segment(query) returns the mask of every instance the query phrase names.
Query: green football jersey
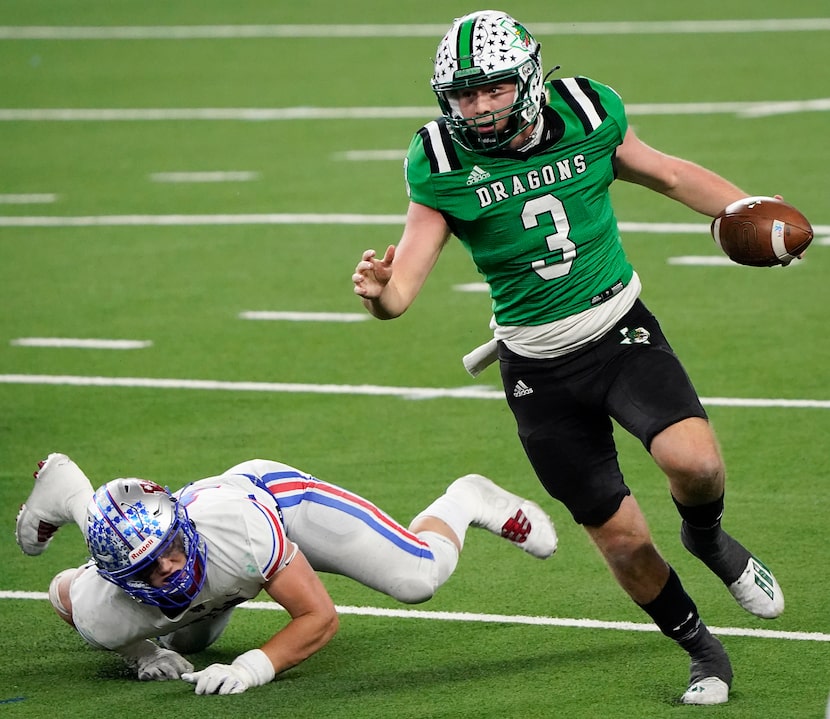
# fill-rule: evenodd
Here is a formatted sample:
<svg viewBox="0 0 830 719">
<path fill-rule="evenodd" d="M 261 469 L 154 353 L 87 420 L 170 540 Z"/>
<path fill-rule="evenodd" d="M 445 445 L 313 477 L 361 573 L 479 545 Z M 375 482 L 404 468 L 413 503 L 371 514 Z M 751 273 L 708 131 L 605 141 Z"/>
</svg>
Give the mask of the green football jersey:
<svg viewBox="0 0 830 719">
<path fill-rule="evenodd" d="M 558 320 L 594 307 L 623 289 L 634 272 L 624 253 L 610 199 L 609 187 L 614 179 L 613 157 L 626 132 L 627 122 L 622 100 L 611 88 L 583 77 L 554 80 L 545 85 L 549 101 L 543 109 L 545 137 L 530 152 L 487 155 L 467 151 L 453 141 L 442 117 L 427 124 L 413 136 L 404 168 L 410 200 L 439 210 L 472 257 L 479 271 L 489 284 L 495 318 L 501 326 L 534 326 Z"/>
</svg>

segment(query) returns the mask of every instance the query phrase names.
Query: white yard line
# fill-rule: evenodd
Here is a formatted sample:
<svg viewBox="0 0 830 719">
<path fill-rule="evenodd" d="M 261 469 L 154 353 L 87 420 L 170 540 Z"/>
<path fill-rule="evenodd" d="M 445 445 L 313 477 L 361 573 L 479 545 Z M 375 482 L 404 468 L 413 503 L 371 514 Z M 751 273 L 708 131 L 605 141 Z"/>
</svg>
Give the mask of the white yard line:
<svg viewBox="0 0 830 719">
<path fill-rule="evenodd" d="M 122 121 L 272 121 L 399 119 L 430 119 L 438 113 L 436 107 L 351 107 L 335 108 L 313 107 L 263 108 L 49 108 L 0 109 L 0 121 L 86 121 L 99 122 Z"/>
<path fill-rule="evenodd" d="M 336 108 L 312 107 L 260 108 L 0 108 L 0 122 L 105 122 L 168 121 L 269 121 L 406 119 L 425 120 L 433 118 L 437 113 L 436 107 L 429 106 L 395 107 L 352 107 Z M 729 114 L 749 119 L 785 114 L 830 111 L 830 97 L 799 100 L 781 101 L 775 100 L 755 101 L 667 103 L 631 103 L 626 106 L 627 115 L 632 116 Z M 398 150 L 386 151 L 383 153 L 398 153 Z"/>
<path fill-rule="evenodd" d="M 89 227 L 136 226 L 188 226 L 211 225 L 281 225 L 288 224 L 305 225 L 309 224 L 360 225 L 403 225 L 406 216 L 399 215 L 326 214 L 268 214 L 167 215 L 115 215 L 93 216 L 0 216 L 0 227 Z"/>
<path fill-rule="evenodd" d="M 211 183 L 234 182 L 245 182 L 255 180 L 259 178 L 259 173 L 250 171 L 178 171 L 176 172 L 160 172 L 150 174 L 150 181 L 161 183 Z"/>
<path fill-rule="evenodd" d="M 359 313 L 310 312 L 284 311 L 245 311 L 238 314 L 240 319 L 251 320 L 276 321 L 317 322 L 334 322 L 349 323 L 362 322 L 371 318 L 367 312 Z"/>
<path fill-rule="evenodd" d="M 325 214 L 313 213 L 264 213 L 260 214 L 165 215 L 153 215 L 37 216 L 0 216 L 0 227 L 61 227 L 168 226 L 277 225 L 378 225 L 403 226 L 406 215 L 392 214 L 387 215 L 340 213 Z M 709 234 L 709 223 L 625 222 L 618 222 L 619 230 L 624 233 L 659 234 Z M 814 225 L 813 229 L 817 238 L 830 234 L 830 225 Z"/>
<path fill-rule="evenodd" d="M 336 611 L 342 615 L 349 615 L 446 621 L 551 626 L 569 628 L 646 632 L 659 632 L 654 624 L 622 621 L 609 621 L 580 618 L 566 618 L 542 616 L 512 615 L 406 609 L 394 609 L 366 606 L 336 605 Z M 709 626 L 710 630 L 717 635 L 819 642 L 830 642 L 830 634 L 815 632 L 770 630 L 750 628 Z M 0 590 L 0 600 L 35 600 L 44 601 L 48 599 L 48 592 Z M 278 603 L 264 601 L 247 601 L 237 606 L 242 609 L 266 611 L 286 611 Z"/>
<path fill-rule="evenodd" d="M 30 337 L 10 340 L 10 344 L 15 346 L 56 348 L 103 349 L 110 350 L 122 350 L 141 349 L 153 346 L 152 341 L 142 340 L 100 339 Z"/>
<path fill-rule="evenodd" d="M 742 267 L 744 266 L 734 262 L 725 256 L 718 255 L 704 256 L 684 256 L 670 257 L 667 261 L 669 265 L 688 266 L 712 266 L 735 267 Z M 792 266 L 797 266 L 797 262 Z"/>
<path fill-rule="evenodd" d="M 30 193 L 28 194 L 0 194 L 0 204 L 50 204 L 55 202 L 58 196 L 52 193 Z"/>
<path fill-rule="evenodd" d="M 446 24 L 365 24 L 343 25 L 308 24 L 286 25 L 252 24 L 248 25 L 123 26 L 0 26 L 0 40 L 176 40 L 201 39 L 278 38 L 290 39 L 311 38 L 416 38 L 420 37 L 439 38 L 446 32 Z M 830 30 L 830 18 L 786 18 L 718 20 L 589 22 L 526 22 L 536 36 L 666 34 L 743 33 L 823 32 Z"/>
<path fill-rule="evenodd" d="M 503 391 L 486 385 L 451 388 L 402 387 L 396 386 L 290 383 L 183 379 L 23 374 L 1 374 L 0 384 L 42 385 L 88 387 L 154 388 L 152 389 L 215 391 L 372 396 L 386 396 L 417 400 L 432 399 L 504 400 Z M 701 397 L 703 405 L 718 406 L 763 408 L 830 409 L 830 400 L 803 399 L 757 398 Z"/>
<path fill-rule="evenodd" d="M 336 160 L 359 161 L 402 161 L 406 155 L 406 149 L 392 149 L 390 150 L 353 150 L 335 153 L 332 157 Z"/>
</svg>

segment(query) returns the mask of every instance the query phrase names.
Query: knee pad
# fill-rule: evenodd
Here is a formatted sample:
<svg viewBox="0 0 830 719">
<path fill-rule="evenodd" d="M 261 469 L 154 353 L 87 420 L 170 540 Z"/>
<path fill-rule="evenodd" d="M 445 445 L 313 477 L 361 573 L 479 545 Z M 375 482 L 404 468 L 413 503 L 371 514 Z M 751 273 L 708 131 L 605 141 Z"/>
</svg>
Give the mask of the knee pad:
<svg viewBox="0 0 830 719">
<path fill-rule="evenodd" d="M 392 595 L 400 601 L 412 604 L 425 602 L 431 598 L 439 587 L 443 585 L 452 573 L 457 565 L 459 555 L 457 547 L 452 541 L 440 534 L 430 531 L 418 532 L 418 536 L 428 543 L 434 557 L 432 561 L 421 561 L 422 570 L 418 575 L 407 577 L 397 584 Z"/>
<path fill-rule="evenodd" d="M 72 623 L 72 618 L 71 611 L 65 607 L 60 598 L 60 587 L 65 581 L 68 585 L 77 570 L 73 567 L 62 571 L 53 577 L 50 583 L 48 591 L 48 597 L 51 604 L 58 615 L 67 622 Z"/>
</svg>

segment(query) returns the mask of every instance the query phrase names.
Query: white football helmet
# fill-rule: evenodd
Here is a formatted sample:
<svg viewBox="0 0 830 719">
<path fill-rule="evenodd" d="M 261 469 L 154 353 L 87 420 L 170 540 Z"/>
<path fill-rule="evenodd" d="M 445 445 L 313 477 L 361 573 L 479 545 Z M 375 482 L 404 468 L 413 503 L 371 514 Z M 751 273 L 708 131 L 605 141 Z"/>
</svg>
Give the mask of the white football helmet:
<svg viewBox="0 0 830 719">
<path fill-rule="evenodd" d="M 112 480 L 98 489 L 87 507 L 86 541 L 99 574 L 121 588 L 138 601 L 158 607 L 168 613 L 177 613 L 189 606 L 205 582 L 207 549 L 189 518 L 185 507 L 165 488 L 153 482 L 136 478 Z M 155 561 L 172 547 L 180 549 L 186 557 L 185 566 L 166 580 L 162 587 L 153 587 L 147 580 Z"/>
<path fill-rule="evenodd" d="M 438 47 L 431 85 L 452 136 L 464 148 L 478 152 L 503 148 L 517 135 L 534 123 L 544 103 L 544 96 L 540 45 L 522 25 L 504 12 L 488 10 L 475 12 L 456 19 Z M 509 110 L 509 122 L 501 132 L 483 134 L 478 132 L 478 126 L 494 124 L 496 112 L 472 119 L 463 118 L 458 108 L 457 95 L 460 90 L 506 80 L 516 83 L 516 93 L 512 104 L 503 110 Z"/>
</svg>

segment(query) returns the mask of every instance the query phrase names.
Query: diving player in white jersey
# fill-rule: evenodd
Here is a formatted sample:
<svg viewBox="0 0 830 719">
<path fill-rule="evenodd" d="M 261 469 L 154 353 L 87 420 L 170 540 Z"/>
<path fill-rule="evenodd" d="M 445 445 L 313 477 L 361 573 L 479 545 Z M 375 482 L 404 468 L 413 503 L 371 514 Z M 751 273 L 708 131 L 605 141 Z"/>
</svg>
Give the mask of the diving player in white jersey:
<svg viewBox="0 0 830 719">
<path fill-rule="evenodd" d="M 24 554 L 37 555 L 44 551 L 58 527 L 75 522 L 83 532 L 92 558 L 86 565 L 60 571 L 51 582 L 48 596 L 56 612 L 92 646 L 119 653 L 142 680 L 182 679 L 195 685 L 197 694 L 232 694 L 270 682 L 276 674 L 296 665 L 324 646 L 338 630 L 336 608 L 314 570 L 341 574 L 406 603 L 426 602 L 454 571 L 468 526 L 482 527 L 505 538 L 533 556 L 544 559 L 554 554 L 558 539 L 550 519 L 537 504 L 507 492 L 483 476 L 472 474 L 457 479 L 405 528 L 368 500 L 280 462 L 257 459 L 243 462 L 214 477 L 199 480 L 174 493 L 151 481 L 133 478 L 111 480 L 95 491 L 83 471 L 66 454 L 52 453 L 37 466 L 34 488 L 17 516 L 16 539 Z M 182 655 L 202 651 L 221 635 L 235 606 L 256 596 L 263 589 L 288 612 L 291 620 L 260 647 L 244 652 L 230 664 L 213 664 L 198 672 Z"/>
</svg>

